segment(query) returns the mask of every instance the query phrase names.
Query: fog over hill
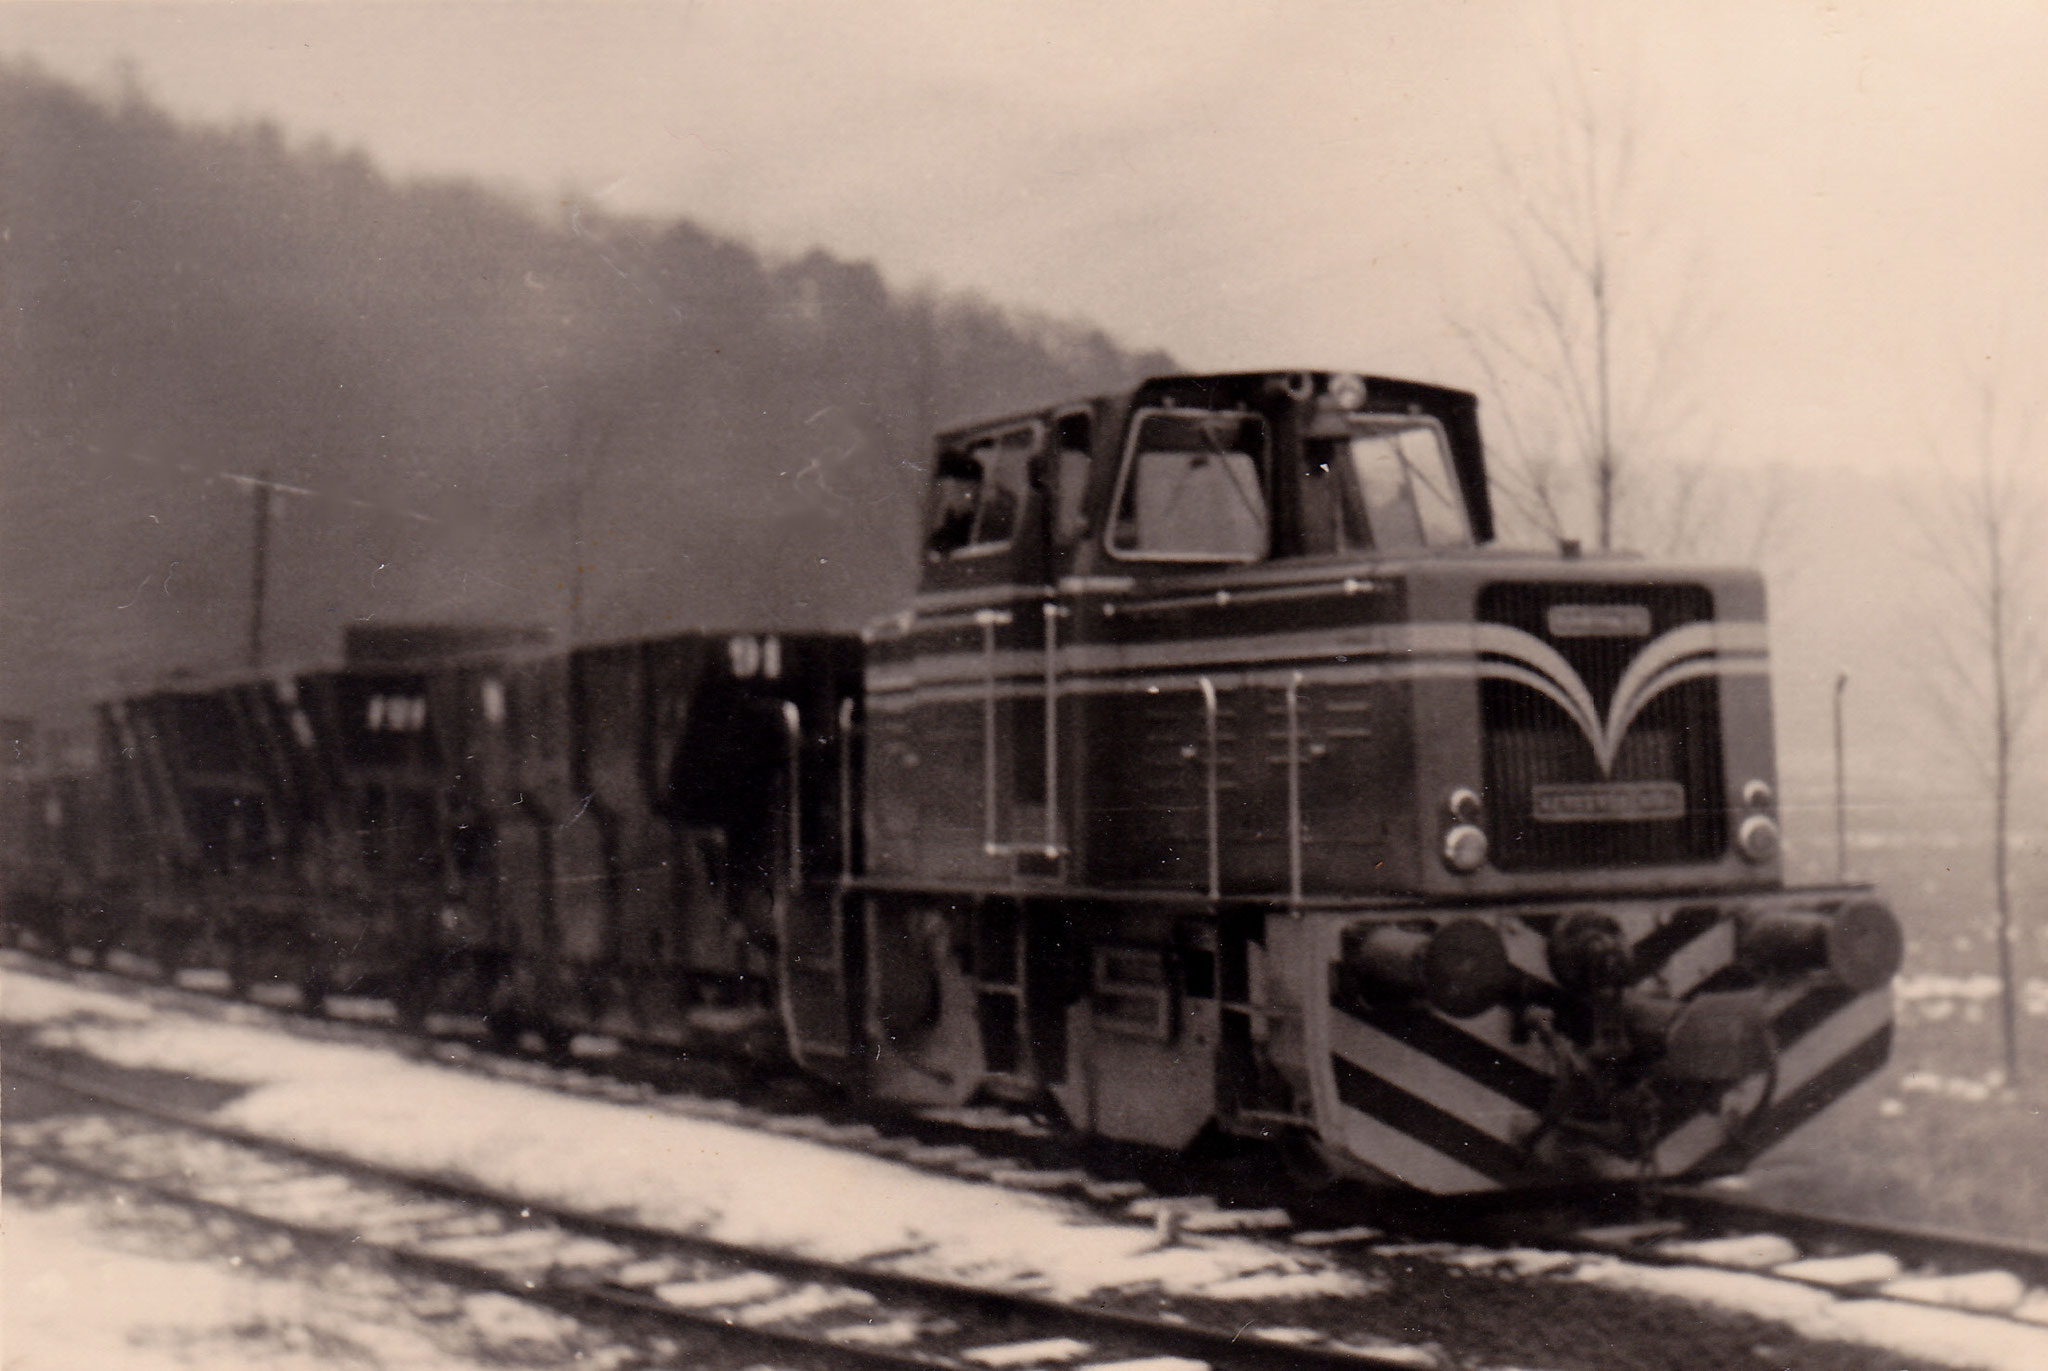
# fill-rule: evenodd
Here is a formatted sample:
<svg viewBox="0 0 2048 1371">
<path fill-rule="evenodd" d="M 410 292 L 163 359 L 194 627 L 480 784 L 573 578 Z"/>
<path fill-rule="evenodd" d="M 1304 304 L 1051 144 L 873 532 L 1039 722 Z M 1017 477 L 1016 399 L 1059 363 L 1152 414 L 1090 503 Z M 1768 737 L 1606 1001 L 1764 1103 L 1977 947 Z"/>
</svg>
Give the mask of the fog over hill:
<svg viewBox="0 0 2048 1371">
<path fill-rule="evenodd" d="M 956 294 L 891 290 L 873 266 L 817 253 L 779 261 L 680 221 L 610 217 L 577 202 L 542 211 L 464 182 L 393 182 L 356 152 L 296 143 L 272 125 L 181 126 L 135 91 L 103 100 L 20 65 L 0 68 L 0 274 L 10 333 L 0 381 L 0 712 L 38 713 L 173 671 L 216 672 L 245 662 L 257 508 L 250 477 L 277 483 L 269 542 L 265 656 L 272 664 L 334 658 L 344 625 L 378 619 L 536 623 L 585 641 L 695 625 L 851 626 L 898 601 L 914 568 L 909 533 L 926 434 L 936 424 L 1116 386 L 1174 365 L 1163 354 L 1131 355 L 1092 327 L 1026 315 Z"/>
</svg>

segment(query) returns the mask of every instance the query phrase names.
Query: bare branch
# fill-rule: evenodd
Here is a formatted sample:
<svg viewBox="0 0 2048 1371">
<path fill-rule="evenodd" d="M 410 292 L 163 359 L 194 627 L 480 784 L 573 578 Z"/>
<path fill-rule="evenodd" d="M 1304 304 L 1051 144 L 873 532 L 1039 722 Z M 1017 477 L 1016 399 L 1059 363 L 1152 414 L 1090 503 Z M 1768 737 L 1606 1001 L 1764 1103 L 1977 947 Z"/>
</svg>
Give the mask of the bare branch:
<svg viewBox="0 0 2048 1371">
<path fill-rule="evenodd" d="M 1927 443 L 1940 468 L 1951 473 L 1936 497 L 1913 504 L 1913 526 L 1943 611 L 1922 655 L 1933 712 L 1977 764 L 1988 790 L 1993 813 L 1992 876 L 1996 904 L 2005 1068 L 2009 1080 L 2019 1074 L 2010 864 L 2015 769 L 2025 760 L 2024 735 L 2048 690 L 2048 643 L 2041 626 L 2048 613 L 2048 579 L 2036 573 L 2041 546 L 2048 540 L 2048 492 L 2044 492 L 2032 406 L 2008 417 L 1996 375 L 1988 370 L 1976 379 L 1973 423 L 1963 437 Z"/>
<path fill-rule="evenodd" d="M 1635 92 L 1614 81 L 1630 64 L 1563 61 L 1547 78 L 1549 115 L 1532 139 L 1495 138 L 1495 156 L 1505 203 L 1494 216 L 1512 283 L 1512 299 L 1487 301 L 1486 323 L 1457 330 L 1492 391 L 1489 410 L 1505 443 L 1496 447 L 1495 476 L 1504 508 L 1555 537 L 1572 536 L 1594 547 L 1633 546 L 1656 552 L 1704 553 L 1740 541 L 1756 547 L 1777 521 L 1710 459 L 1699 398 L 1684 375 L 1707 330 L 1706 294 L 1694 286 L 1659 297 L 1650 282 L 1703 280 L 1695 251 L 1690 274 L 1674 277 L 1663 269 L 1673 249 L 1661 229 L 1674 215 L 1651 213 L 1644 171 L 1670 159 L 1647 158 L 1648 133 Z M 1591 52 L 1572 15 L 1559 18 L 1566 53 Z"/>
</svg>

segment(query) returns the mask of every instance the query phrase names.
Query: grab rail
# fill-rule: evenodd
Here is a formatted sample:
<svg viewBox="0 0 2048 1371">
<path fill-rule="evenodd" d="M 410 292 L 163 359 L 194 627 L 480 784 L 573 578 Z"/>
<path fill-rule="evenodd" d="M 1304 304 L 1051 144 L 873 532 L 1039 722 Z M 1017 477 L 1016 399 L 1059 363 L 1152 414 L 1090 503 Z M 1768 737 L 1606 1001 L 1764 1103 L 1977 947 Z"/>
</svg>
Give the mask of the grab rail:
<svg viewBox="0 0 2048 1371">
<path fill-rule="evenodd" d="M 1198 679 L 1203 705 L 1206 758 L 1205 796 L 1206 808 L 1207 894 L 1212 901 L 1220 898 L 1219 791 L 1218 768 L 1218 696 L 1213 681 L 1206 675 Z"/>
<path fill-rule="evenodd" d="M 1299 690 L 1304 681 L 1303 673 L 1294 672 L 1286 688 L 1288 847 L 1290 901 L 1298 914 L 1303 894 L 1303 866 L 1300 781 L 1299 716 Z"/>
</svg>

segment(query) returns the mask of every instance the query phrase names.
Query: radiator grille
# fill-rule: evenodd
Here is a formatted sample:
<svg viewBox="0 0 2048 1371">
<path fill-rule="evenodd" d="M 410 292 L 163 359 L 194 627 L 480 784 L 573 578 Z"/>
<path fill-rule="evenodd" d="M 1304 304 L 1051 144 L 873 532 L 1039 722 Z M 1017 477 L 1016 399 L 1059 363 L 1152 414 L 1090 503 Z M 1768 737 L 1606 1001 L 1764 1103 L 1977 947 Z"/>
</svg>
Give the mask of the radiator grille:
<svg viewBox="0 0 2048 1371">
<path fill-rule="evenodd" d="M 1680 683 L 1659 694 L 1638 714 L 1618 746 L 1611 772 L 1602 773 L 1592 742 L 1564 710 L 1537 690 L 1520 682 L 1484 678 L 1480 694 L 1485 743 L 1486 797 L 1494 867 L 1504 871 L 1650 865 L 1717 860 L 1727 839 L 1718 681 L 1712 676 Z M 1520 629 L 1555 649 L 1578 674 L 1604 720 L 1623 673 L 1645 647 L 1672 629 L 1714 618 L 1713 596 L 1704 586 L 1495 583 L 1482 590 L 1477 607 L 1479 619 Z M 1536 818 L 1537 787 L 1552 787 L 1550 795 L 1594 797 L 1636 784 L 1638 793 L 1668 791 L 1673 783 L 1684 793 L 1683 814 L 1673 817 L 1549 821 Z"/>
</svg>

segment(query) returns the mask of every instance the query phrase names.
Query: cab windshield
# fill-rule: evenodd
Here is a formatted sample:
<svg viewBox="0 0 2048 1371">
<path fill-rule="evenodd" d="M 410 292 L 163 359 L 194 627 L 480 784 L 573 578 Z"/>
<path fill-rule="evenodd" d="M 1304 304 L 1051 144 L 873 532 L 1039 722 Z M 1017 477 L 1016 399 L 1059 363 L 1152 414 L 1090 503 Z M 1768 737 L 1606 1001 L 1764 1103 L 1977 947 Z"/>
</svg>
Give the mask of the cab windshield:
<svg viewBox="0 0 2048 1371">
<path fill-rule="evenodd" d="M 1142 411 L 1112 505 L 1116 514 L 1109 532 L 1109 550 L 1120 558 L 1212 562 L 1251 562 L 1267 556 L 1270 537 L 1269 516 L 1264 489 L 1269 439 L 1263 418 L 1242 412 Z"/>
<path fill-rule="evenodd" d="M 1352 415 L 1344 436 L 1310 439 L 1304 445 L 1306 464 L 1302 487 L 1301 552 L 1310 555 L 1376 551 L 1383 553 L 1471 545 L 1472 537 L 1444 432 L 1434 419 L 1405 416 Z"/>
</svg>

